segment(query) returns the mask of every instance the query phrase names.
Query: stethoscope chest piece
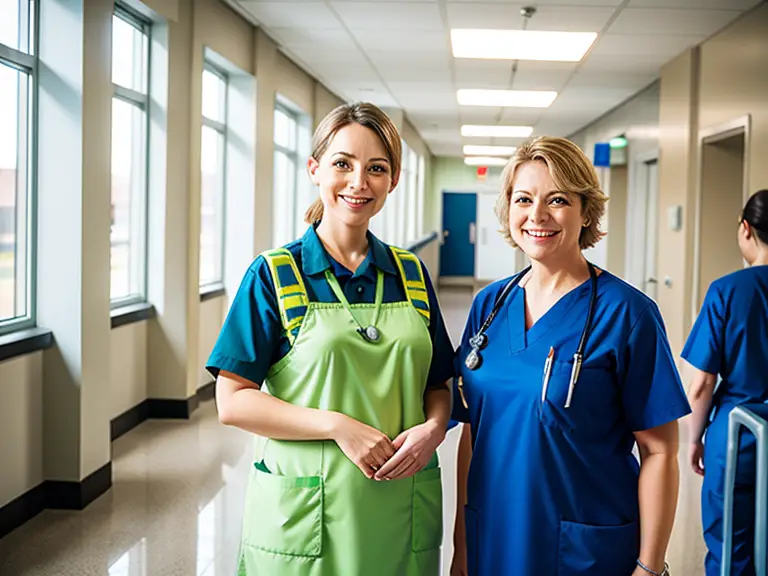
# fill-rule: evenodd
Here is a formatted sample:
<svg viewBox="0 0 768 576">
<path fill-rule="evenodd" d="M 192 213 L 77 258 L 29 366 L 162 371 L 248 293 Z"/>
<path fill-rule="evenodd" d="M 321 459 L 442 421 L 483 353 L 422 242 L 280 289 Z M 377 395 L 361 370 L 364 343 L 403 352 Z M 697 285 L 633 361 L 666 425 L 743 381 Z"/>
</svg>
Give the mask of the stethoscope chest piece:
<svg viewBox="0 0 768 576">
<path fill-rule="evenodd" d="M 482 360 L 477 348 L 473 346 L 471 350 L 465 359 L 465 365 L 469 370 L 473 370 L 477 369 L 480 365 Z"/>
<path fill-rule="evenodd" d="M 370 342 L 377 342 L 380 338 L 380 332 L 374 325 L 370 325 L 365 328 L 358 329 L 358 332 L 362 335 L 364 339 Z"/>
</svg>

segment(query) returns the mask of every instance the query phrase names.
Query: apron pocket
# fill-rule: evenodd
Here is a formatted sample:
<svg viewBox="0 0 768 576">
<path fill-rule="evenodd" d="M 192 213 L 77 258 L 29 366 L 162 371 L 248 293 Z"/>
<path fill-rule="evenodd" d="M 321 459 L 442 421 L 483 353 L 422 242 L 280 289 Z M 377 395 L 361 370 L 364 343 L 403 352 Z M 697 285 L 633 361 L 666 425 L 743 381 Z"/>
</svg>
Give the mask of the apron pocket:
<svg viewBox="0 0 768 576">
<path fill-rule="evenodd" d="M 437 549 L 441 546 L 443 533 L 442 520 L 442 492 L 441 471 L 439 467 L 420 471 L 414 476 L 412 540 L 412 548 L 414 552 L 418 552 Z"/>
<path fill-rule="evenodd" d="M 564 521 L 560 521 L 560 528 L 558 558 L 558 576 L 582 576 L 588 574 L 608 574 L 620 576 L 632 574 L 636 566 L 636 561 L 639 551 L 639 530 L 637 522 L 619 526 L 596 526 Z"/>
<path fill-rule="evenodd" d="M 322 552 L 323 508 L 323 485 L 321 476 L 299 477 L 287 477 L 269 473 L 266 467 L 258 463 L 253 470 L 247 497 L 243 533 L 243 542 L 247 546 L 279 554 L 315 558 L 320 556 Z"/>
</svg>

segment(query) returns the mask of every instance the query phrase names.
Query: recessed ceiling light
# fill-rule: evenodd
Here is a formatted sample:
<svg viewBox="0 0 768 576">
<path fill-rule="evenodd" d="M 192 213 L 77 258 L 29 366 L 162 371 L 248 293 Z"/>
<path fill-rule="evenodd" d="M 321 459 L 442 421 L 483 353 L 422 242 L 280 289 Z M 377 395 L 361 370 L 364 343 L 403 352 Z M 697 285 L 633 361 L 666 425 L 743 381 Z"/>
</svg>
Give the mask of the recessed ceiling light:
<svg viewBox="0 0 768 576">
<path fill-rule="evenodd" d="M 549 107 L 557 96 L 557 92 L 551 91 L 500 90 L 470 89 L 460 89 L 456 92 L 459 105 L 476 106 L 515 107 L 525 107 L 544 108 Z"/>
<path fill-rule="evenodd" d="M 579 62 L 596 40 L 597 32 L 565 32 L 514 30 L 472 29 L 455 29 L 450 31 L 454 58 L 529 60 Z"/>
<path fill-rule="evenodd" d="M 519 137 L 526 138 L 532 134 L 533 128 L 528 126 L 506 126 L 490 125 L 486 126 L 480 125 L 463 125 L 461 128 L 461 135 L 465 137 L 481 137 L 504 138 L 515 138 Z"/>
<path fill-rule="evenodd" d="M 495 156 L 506 156 L 508 157 L 515 153 L 516 147 L 504 146 L 467 145 L 463 146 L 463 153 L 468 156 L 474 155 Z"/>
<path fill-rule="evenodd" d="M 471 166 L 505 166 L 509 160 L 507 158 L 495 157 L 491 157 L 473 156 L 471 157 L 466 157 L 464 160 L 465 164 Z"/>
</svg>

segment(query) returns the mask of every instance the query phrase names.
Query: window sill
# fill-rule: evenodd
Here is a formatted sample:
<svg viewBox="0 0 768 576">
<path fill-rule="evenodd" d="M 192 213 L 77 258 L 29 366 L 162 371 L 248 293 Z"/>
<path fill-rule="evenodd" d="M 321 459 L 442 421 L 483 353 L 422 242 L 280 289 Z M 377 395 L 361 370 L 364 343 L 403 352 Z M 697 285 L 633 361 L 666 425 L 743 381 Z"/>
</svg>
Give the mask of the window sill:
<svg viewBox="0 0 768 576">
<path fill-rule="evenodd" d="M 53 344 L 52 331 L 42 328 L 37 327 L 14 332 L 6 335 L 0 336 L 0 362 L 24 355 L 50 348 Z"/>
<path fill-rule="evenodd" d="M 111 320 L 111 328 L 114 329 L 126 325 L 150 319 L 156 317 L 156 311 L 153 305 L 146 303 L 138 303 L 114 309 L 110 312 Z"/>
<path fill-rule="evenodd" d="M 226 292 L 223 285 L 218 284 L 216 285 L 207 286 L 201 288 L 200 295 L 200 302 L 204 302 L 211 299 L 219 297 L 224 296 Z"/>
</svg>

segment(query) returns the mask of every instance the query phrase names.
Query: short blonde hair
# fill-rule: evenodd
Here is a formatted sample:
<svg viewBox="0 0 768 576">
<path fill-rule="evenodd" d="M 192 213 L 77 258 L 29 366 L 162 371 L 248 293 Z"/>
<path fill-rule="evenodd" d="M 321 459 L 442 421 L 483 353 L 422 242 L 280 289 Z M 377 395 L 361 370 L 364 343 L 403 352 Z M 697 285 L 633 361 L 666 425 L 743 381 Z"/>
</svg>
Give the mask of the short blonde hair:
<svg viewBox="0 0 768 576">
<path fill-rule="evenodd" d="M 526 142 L 519 146 L 503 171 L 501 189 L 497 199 L 495 211 L 501 226 L 500 232 L 507 243 L 514 247 L 518 247 L 512 238 L 509 222 L 511 196 L 517 169 L 526 162 L 540 161 L 545 164 L 553 181 L 560 191 L 574 193 L 580 197 L 585 224 L 579 238 L 580 249 L 592 248 L 605 234 L 599 227 L 608 198 L 601 189 L 597 175 L 592 164 L 579 147 L 565 138 L 545 136 L 541 136 Z"/>
<path fill-rule="evenodd" d="M 399 180 L 402 156 L 402 147 L 400 134 L 395 124 L 387 114 L 374 104 L 365 102 L 349 104 L 343 104 L 331 111 L 320 123 L 314 132 L 311 156 L 319 161 L 328 148 L 335 135 L 346 126 L 355 123 L 372 130 L 380 139 L 383 145 L 390 164 L 393 185 Z M 307 224 L 313 224 L 322 220 L 324 205 L 319 197 L 307 210 L 304 217 Z"/>
</svg>

